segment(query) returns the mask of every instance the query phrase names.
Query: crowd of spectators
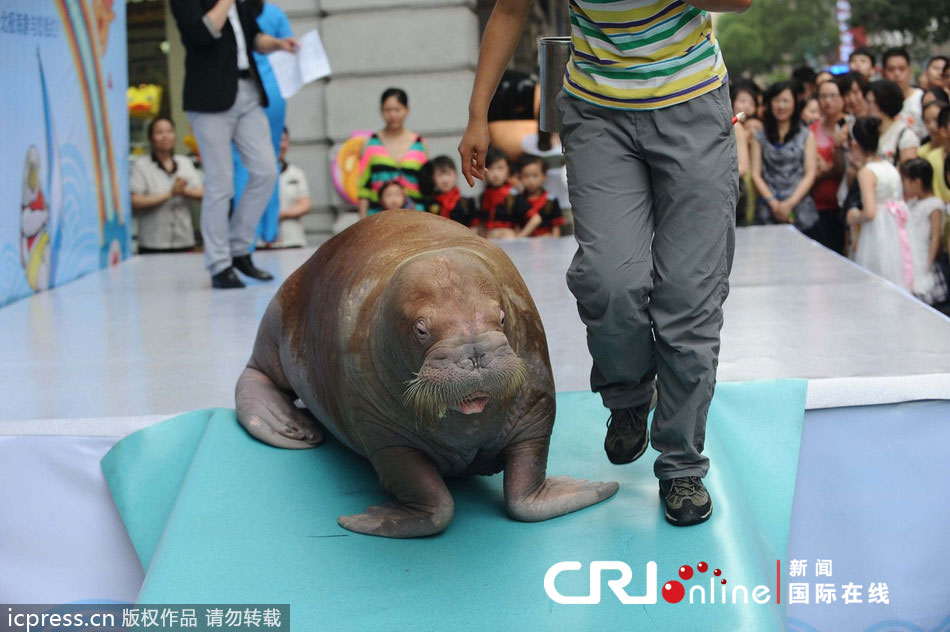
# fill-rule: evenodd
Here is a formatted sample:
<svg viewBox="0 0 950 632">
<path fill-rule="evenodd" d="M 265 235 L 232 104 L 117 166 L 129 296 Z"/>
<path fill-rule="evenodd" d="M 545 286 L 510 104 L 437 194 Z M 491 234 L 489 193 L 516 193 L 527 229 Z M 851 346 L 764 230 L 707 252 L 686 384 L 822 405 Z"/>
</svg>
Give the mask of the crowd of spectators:
<svg viewBox="0 0 950 632">
<path fill-rule="evenodd" d="M 734 113 L 745 112 L 745 120 L 736 126 L 741 185 L 736 215 L 737 225 L 792 224 L 804 234 L 892 282 L 945 313 L 950 313 L 947 288 L 948 268 L 950 177 L 950 69 L 947 57 L 935 56 L 922 64 L 917 86 L 912 85 L 911 59 L 905 49 L 887 49 L 878 68 L 872 51 L 861 47 L 850 56 L 848 72 L 838 75 L 806 67 L 796 68 L 790 81 L 780 81 L 762 89 L 751 79 L 735 79 L 730 87 Z"/>
</svg>

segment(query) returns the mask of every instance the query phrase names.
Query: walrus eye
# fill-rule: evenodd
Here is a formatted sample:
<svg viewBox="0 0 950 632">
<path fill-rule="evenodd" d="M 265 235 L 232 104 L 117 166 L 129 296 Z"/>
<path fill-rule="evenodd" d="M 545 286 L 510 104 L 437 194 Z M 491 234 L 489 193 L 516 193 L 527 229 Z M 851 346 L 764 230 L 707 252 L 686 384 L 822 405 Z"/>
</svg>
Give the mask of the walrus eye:
<svg viewBox="0 0 950 632">
<path fill-rule="evenodd" d="M 505 313 L 502 309 L 500 312 L 500 322 L 501 326 L 504 326 L 505 324 Z"/>
<path fill-rule="evenodd" d="M 424 341 L 428 339 L 429 333 L 427 327 L 424 320 L 420 318 L 420 320 L 416 322 L 414 329 L 416 334 L 420 341 Z"/>
</svg>

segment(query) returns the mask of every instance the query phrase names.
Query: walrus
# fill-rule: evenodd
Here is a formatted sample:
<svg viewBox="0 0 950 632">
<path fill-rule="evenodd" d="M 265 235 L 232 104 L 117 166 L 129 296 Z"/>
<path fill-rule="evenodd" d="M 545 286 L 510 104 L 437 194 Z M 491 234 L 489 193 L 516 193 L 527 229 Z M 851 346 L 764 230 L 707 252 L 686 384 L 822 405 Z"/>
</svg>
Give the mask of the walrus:
<svg viewBox="0 0 950 632">
<path fill-rule="evenodd" d="M 388 211 L 368 217 L 327 241 L 284 282 L 264 313 L 249 361 L 236 384 L 236 417 L 251 435 L 268 444 L 284 448 L 311 448 L 322 442 L 325 429 L 352 450 L 369 460 L 395 501 L 368 507 L 364 513 L 339 517 L 339 526 L 357 533 L 398 538 L 425 536 L 443 532 L 453 517 L 454 503 L 443 479 L 457 476 L 503 474 L 506 513 L 520 521 L 546 520 L 599 503 L 617 492 L 618 483 L 546 476 L 547 455 L 555 414 L 555 389 L 544 330 L 534 302 L 514 265 L 499 247 L 452 220 L 417 211 Z M 299 397 L 307 411 L 294 405 Z"/>
</svg>

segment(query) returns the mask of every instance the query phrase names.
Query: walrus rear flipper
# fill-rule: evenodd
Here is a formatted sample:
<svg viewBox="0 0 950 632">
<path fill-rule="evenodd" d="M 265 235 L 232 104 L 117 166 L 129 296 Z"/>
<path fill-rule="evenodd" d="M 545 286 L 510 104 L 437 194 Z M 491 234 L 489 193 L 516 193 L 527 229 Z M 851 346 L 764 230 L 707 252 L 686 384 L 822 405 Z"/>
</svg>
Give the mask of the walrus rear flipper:
<svg viewBox="0 0 950 632">
<path fill-rule="evenodd" d="M 312 417 L 292 404 L 291 398 L 279 389 L 269 377 L 256 368 L 248 366 L 241 374 L 236 387 L 236 410 L 238 420 L 249 433 L 260 441 L 277 447 L 293 449 L 305 449 L 314 447 L 323 441 L 323 432 Z"/>
</svg>

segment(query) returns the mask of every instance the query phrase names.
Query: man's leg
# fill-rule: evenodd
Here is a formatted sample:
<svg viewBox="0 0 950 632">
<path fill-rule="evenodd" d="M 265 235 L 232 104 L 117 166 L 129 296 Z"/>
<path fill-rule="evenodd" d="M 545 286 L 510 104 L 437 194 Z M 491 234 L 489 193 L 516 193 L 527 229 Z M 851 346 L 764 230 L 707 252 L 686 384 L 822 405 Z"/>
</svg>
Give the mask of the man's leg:
<svg viewBox="0 0 950 632">
<path fill-rule="evenodd" d="M 230 253 L 234 258 L 250 254 L 257 226 L 274 191 L 277 178 L 276 157 L 273 150 L 269 124 L 266 116 L 259 104 L 259 95 L 252 81 L 241 80 L 236 105 L 241 108 L 234 135 L 234 143 L 248 172 L 247 184 L 231 218 L 230 233 Z"/>
<path fill-rule="evenodd" d="M 729 291 L 728 279 L 734 254 L 735 207 L 738 194 L 736 144 L 730 121 L 732 115 L 726 87 L 720 89 L 676 106 L 650 112 L 640 129 L 644 155 L 651 167 L 654 198 L 655 230 L 653 253 L 655 276 L 650 308 L 656 335 L 658 405 L 654 416 L 651 437 L 653 446 L 661 453 L 655 463 L 655 474 L 661 481 L 706 475 L 709 461 L 703 454 L 707 411 L 714 391 L 722 322 L 722 305 Z"/>
<path fill-rule="evenodd" d="M 578 248 L 567 274 L 568 286 L 577 300 L 580 315 L 587 328 L 587 343 L 594 362 L 591 378 L 592 391 L 599 392 L 606 407 L 615 410 L 648 405 L 653 394 L 654 350 L 652 327 L 648 311 L 653 263 L 650 250 L 653 228 L 652 200 L 649 168 L 636 148 L 634 122 L 632 114 L 594 106 L 563 94 L 558 97 L 563 117 L 561 138 L 565 148 L 570 196 Z"/>
<path fill-rule="evenodd" d="M 231 153 L 231 142 L 237 122 L 234 106 L 229 111 L 212 113 L 198 112 L 187 112 L 198 144 L 205 176 L 204 193 L 201 203 L 200 227 L 204 244 L 205 264 L 213 276 L 231 266 L 230 234 L 228 217 L 230 201 L 233 196 L 233 169 Z"/>
</svg>

